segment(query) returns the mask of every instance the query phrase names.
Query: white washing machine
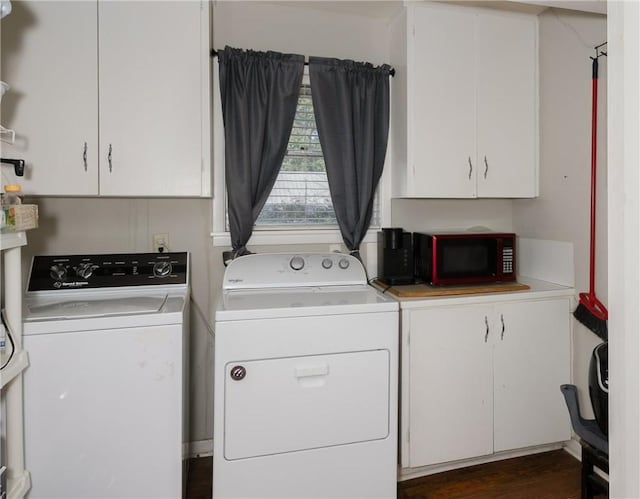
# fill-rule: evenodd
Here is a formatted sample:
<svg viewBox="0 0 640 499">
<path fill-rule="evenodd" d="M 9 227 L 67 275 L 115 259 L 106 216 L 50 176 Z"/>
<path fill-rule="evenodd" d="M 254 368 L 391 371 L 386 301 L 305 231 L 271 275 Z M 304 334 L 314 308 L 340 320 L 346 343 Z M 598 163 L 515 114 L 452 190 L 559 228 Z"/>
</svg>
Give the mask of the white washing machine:
<svg viewBox="0 0 640 499">
<path fill-rule="evenodd" d="M 260 254 L 244 256 L 231 262 L 224 275 L 223 291 L 216 310 L 215 332 L 213 498 L 395 498 L 397 477 L 398 304 L 367 285 L 366 275 L 361 263 L 352 256 L 334 253 L 308 254 Z"/>
<path fill-rule="evenodd" d="M 25 461 L 33 482 L 28 499 L 51 498 L 181 498 L 186 480 L 187 432 L 188 300 L 188 253 L 147 253 L 141 254 L 38 256 L 33 260 L 25 302 L 23 342 L 31 363 L 24 373 Z"/>
</svg>

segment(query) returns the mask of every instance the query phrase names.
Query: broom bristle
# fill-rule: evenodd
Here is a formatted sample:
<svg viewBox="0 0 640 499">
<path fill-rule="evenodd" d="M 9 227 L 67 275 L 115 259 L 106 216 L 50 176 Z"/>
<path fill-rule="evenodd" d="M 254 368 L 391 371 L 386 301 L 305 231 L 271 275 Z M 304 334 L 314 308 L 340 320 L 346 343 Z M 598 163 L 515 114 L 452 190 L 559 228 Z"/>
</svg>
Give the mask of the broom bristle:
<svg viewBox="0 0 640 499">
<path fill-rule="evenodd" d="M 607 321 L 597 317 L 584 305 L 580 303 L 575 310 L 573 314 L 577 320 L 603 340 L 608 342 L 608 332 Z"/>
</svg>

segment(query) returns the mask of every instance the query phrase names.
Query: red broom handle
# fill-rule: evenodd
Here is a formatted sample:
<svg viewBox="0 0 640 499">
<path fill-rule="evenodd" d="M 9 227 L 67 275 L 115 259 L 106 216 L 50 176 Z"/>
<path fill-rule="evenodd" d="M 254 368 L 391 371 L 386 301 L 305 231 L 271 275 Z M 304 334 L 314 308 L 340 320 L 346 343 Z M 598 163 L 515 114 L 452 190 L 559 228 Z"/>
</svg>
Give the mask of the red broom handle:
<svg viewBox="0 0 640 499">
<path fill-rule="evenodd" d="M 598 62 L 597 57 L 593 59 L 592 70 L 592 116 L 591 159 L 591 194 L 590 225 L 590 270 L 589 293 L 592 299 L 595 298 L 595 248 L 596 226 L 596 179 L 597 131 L 597 110 L 598 76 Z"/>
</svg>

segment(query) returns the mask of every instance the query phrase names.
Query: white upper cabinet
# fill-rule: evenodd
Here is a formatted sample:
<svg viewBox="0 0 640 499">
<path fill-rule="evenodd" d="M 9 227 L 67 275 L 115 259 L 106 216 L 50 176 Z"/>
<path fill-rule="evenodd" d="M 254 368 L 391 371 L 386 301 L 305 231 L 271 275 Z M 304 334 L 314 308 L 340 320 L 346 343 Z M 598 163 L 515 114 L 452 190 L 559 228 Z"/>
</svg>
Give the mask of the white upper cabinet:
<svg viewBox="0 0 640 499">
<path fill-rule="evenodd" d="M 26 161 L 25 177 L 15 177 L 7 166 L 2 169 L 3 181 L 20 183 L 25 194 L 78 195 L 98 195 L 98 176 L 97 35 L 97 2 L 13 2 L 13 12 L 2 23 L 1 63 L 2 79 L 12 86 L 2 99 L 2 123 L 17 131 L 14 145 L 2 144 L 2 157 L 20 158 Z"/>
<path fill-rule="evenodd" d="M 202 174 L 209 171 L 209 42 L 207 2 L 180 1 L 136 2 L 100 1 L 99 6 L 99 40 L 100 192 L 105 195 L 196 196 L 209 194 L 208 176 Z"/>
<path fill-rule="evenodd" d="M 398 197 L 470 198 L 477 197 L 535 197 L 538 193 L 538 149 L 537 18 L 531 15 L 493 11 L 466 7 L 411 3 L 393 24 L 391 30 L 391 62 L 398 71 L 392 85 L 392 148 L 393 196 Z"/>
<path fill-rule="evenodd" d="M 27 164 L 26 177 L 17 179 L 26 195 L 195 197 L 210 195 L 209 2 L 152 1 L 146 2 L 100 2 L 18 2 L 17 10 L 35 22 L 3 26 L 2 41 L 3 59 L 2 74 L 20 94 L 10 116 L 3 118 L 17 133 L 15 145 L 3 148 L 3 155 L 24 158 Z M 5 64 L 5 51 L 16 49 Z"/>
<path fill-rule="evenodd" d="M 476 63 L 477 107 L 477 197 L 535 197 L 538 193 L 538 165 L 537 40 L 537 17 L 495 14 L 484 14 L 476 16 L 477 59 Z"/>
</svg>

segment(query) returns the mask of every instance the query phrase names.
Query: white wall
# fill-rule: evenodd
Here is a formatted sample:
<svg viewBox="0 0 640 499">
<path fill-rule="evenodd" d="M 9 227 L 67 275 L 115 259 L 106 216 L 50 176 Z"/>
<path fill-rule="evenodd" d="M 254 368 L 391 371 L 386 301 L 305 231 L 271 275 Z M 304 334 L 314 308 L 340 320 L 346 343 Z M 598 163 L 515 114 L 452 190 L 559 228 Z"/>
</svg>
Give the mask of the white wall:
<svg viewBox="0 0 640 499">
<path fill-rule="evenodd" d="M 480 199 L 467 200 L 457 199 L 393 199 L 392 204 L 392 225 L 402 227 L 408 231 L 424 231 L 441 229 L 454 230 L 466 230 L 473 227 L 486 227 L 495 231 L 513 231 L 512 206 L 512 200 Z"/>
<path fill-rule="evenodd" d="M 604 16 L 554 9 L 550 9 L 540 14 L 540 197 L 532 200 L 514 200 L 513 205 L 514 229 L 520 236 L 573 242 L 574 247 L 576 286 L 578 292 L 589 291 L 589 233 L 591 150 L 591 57 L 595 54 L 593 47 L 606 41 L 606 20 Z M 598 89 L 599 97 L 598 116 L 597 167 L 598 171 L 597 192 L 596 293 L 602 302 L 607 303 L 607 94 L 607 59 L 603 56 L 600 61 Z M 588 394 L 588 366 L 592 350 L 601 340 L 577 321 L 574 321 L 573 344 L 573 381 L 579 388 L 581 406 L 587 415 L 592 414 Z"/>
<path fill-rule="evenodd" d="M 361 15 L 346 10 L 338 11 L 322 8 L 323 2 L 300 2 L 228 1 L 220 0 L 214 3 L 214 48 L 221 49 L 226 45 L 238 48 L 261 50 L 273 50 L 310 56 L 336 57 L 380 64 L 388 62 L 389 45 L 385 18 L 372 17 L 367 11 L 372 7 L 366 2 L 362 2 Z"/>
<path fill-rule="evenodd" d="M 214 302 L 219 290 L 224 269 L 221 254 L 226 248 L 213 248 L 211 243 L 212 221 L 212 199 L 112 199 L 90 198 L 36 198 L 40 213 L 40 228 L 28 234 L 29 244 L 24 252 L 23 273 L 26 279 L 28 265 L 32 255 L 45 254 L 151 251 L 151 237 L 153 233 L 169 233 L 171 251 L 190 251 L 192 265 L 191 280 L 193 303 L 191 307 L 191 441 L 206 440 L 212 438 L 213 346 L 211 331 Z M 227 45 L 242 48 L 291 52 L 307 55 L 347 58 L 379 64 L 387 62 L 388 40 L 385 21 L 378 14 L 387 14 L 390 10 L 373 12 L 364 7 L 339 8 L 340 12 L 324 9 L 322 5 L 309 2 L 301 3 L 231 2 L 214 2 L 214 48 L 220 49 Z M 328 245 L 302 246 L 255 246 L 250 244 L 252 251 L 327 251 Z"/>
</svg>

